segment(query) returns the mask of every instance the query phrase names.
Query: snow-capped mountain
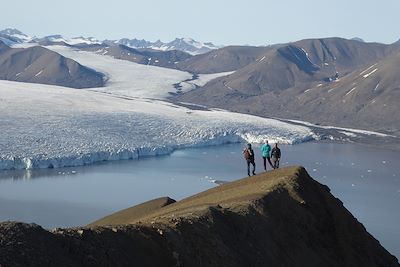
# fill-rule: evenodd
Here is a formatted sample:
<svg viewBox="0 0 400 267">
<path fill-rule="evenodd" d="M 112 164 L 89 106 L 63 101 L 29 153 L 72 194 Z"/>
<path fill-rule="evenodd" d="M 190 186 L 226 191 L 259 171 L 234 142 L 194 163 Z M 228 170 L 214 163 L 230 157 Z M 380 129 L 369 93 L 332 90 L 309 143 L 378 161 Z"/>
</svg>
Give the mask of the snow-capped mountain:
<svg viewBox="0 0 400 267">
<path fill-rule="evenodd" d="M 68 38 L 64 37 L 61 35 L 52 35 L 41 38 L 37 38 L 33 40 L 33 42 L 44 43 L 64 43 L 70 45 L 83 45 L 81 44 L 88 45 L 101 44 L 102 42 L 98 40 L 93 37 L 78 37 Z"/>
<path fill-rule="evenodd" d="M 31 42 L 34 38 L 23 33 L 16 29 L 8 28 L 1 31 L 0 32 L 0 40 L 4 42 L 5 44 L 10 45 L 18 43 L 22 43 Z"/>
<path fill-rule="evenodd" d="M 220 48 L 211 43 L 204 43 L 196 41 L 190 38 L 177 38 L 171 42 L 165 43 L 159 40 L 152 42 L 142 39 L 142 40 L 134 38 L 134 39 L 123 38 L 118 40 L 98 40 L 92 37 L 78 37 L 68 38 L 61 35 L 51 35 L 39 38 L 29 36 L 16 29 L 10 28 L 0 31 L 0 40 L 9 45 L 24 43 L 38 43 L 44 45 L 58 44 L 77 45 L 101 45 L 99 44 L 112 45 L 121 44 L 132 48 L 151 49 L 163 51 L 179 50 L 194 55 L 201 54 Z"/>
<path fill-rule="evenodd" d="M 190 38 L 177 38 L 171 42 L 165 43 L 158 39 L 156 42 L 151 42 L 143 39 L 141 40 L 135 38 L 133 39 L 123 38 L 119 40 L 107 40 L 103 42 L 110 44 L 121 44 L 133 48 L 151 49 L 165 51 L 178 50 L 186 52 L 193 55 L 201 54 L 206 53 L 212 50 L 220 48 L 219 47 L 209 42 L 207 43 L 202 43 Z"/>
</svg>

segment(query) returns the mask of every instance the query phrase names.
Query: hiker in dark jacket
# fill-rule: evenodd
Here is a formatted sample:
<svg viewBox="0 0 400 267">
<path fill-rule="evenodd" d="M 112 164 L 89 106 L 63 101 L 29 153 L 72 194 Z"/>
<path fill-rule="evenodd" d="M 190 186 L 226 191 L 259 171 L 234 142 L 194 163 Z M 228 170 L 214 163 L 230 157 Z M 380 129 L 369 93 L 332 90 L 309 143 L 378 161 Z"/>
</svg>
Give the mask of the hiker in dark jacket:
<svg viewBox="0 0 400 267">
<path fill-rule="evenodd" d="M 249 143 L 245 149 L 243 150 L 243 154 L 247 164 L 247 168 L 248 176 L 250 176 L 250 163 L 253 167 L 253 169 L 252 174 L 255 175 L 255 161 L 254 152 L 250 143 Z"/>
<path fill-rule="evenodd" d="M 275 169 L 279 168 L 279 166 L 281 155 L 281 151 L 278 147 L 278 143 L 277 142 L 271 152 L 271 155 L 273 167 Z"/>
</svg>

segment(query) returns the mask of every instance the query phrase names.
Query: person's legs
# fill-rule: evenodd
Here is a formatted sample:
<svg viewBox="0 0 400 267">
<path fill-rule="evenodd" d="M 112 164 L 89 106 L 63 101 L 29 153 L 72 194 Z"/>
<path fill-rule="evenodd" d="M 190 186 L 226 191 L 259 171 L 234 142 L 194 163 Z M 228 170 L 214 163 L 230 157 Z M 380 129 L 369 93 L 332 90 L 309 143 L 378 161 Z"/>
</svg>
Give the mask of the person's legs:
<svg viewBox="0 0 400 267">
<path fill-rule="evenodd" d="M 280 160 L 281 159 L 277 159 L 276 166 L 276 168 L 279 168 Z"/>
<path fill-rule="evenodd" d="M 252 174 L 255 175 L 255 168 L 256 166 L 254 160 L 250 163 L 253 165 L 253 169 Z"/>
<path fill-rule="evenodd" d="M 276 163 L 277 159 L 274 157 L 272 157 L 272 165 L 273 169 L 276 169 Z"/>
<path fill-rule="evenodd" d="M 250 175 L 250 161 L 249 160 L 245 161 L 247 162 L 247 171 L 249 177 Z"/>
<path fill-rule="evenodd" d="M 271 161 L 270 157 L 267 157 L 267 159 L 271 167 L 272 169 L 273 167 L 273 165 Z"/>
<path fill-rule="evenodd" d="M 263 157 L 263 159 L 264 171 L 266 171 L 266 157 Z"/>
</svg>

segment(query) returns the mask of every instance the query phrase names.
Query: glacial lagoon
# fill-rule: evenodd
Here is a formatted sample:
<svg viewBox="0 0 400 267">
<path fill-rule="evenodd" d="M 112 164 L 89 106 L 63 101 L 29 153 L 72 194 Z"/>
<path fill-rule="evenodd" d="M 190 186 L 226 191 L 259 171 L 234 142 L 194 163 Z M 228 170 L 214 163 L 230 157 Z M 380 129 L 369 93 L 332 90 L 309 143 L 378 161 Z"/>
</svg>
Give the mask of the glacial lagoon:
<svg viewBox="0 0 400 267">
<path fill-rule="evenodd" d="M 13 220 L 36 223 L 46 228 L 78 226 L 84 225 L 111 213 L 160 196 L 169 196 L 177 200 L 216 186 L 221 182 L 228 182 L 246 176 L 246 166 L 242 156 L 243 143 L 178 150 L 167 156 L 151 157 L 132 160 L 108 162 L 88 166 L 54 169 L 15 171 L 0 171 L 0 221 Z M 309 142 L 296 145 L 281 145 L 282 157 L 281 166 L 296 165 L 303 165 L 312 177 L 329 187 L 333 195 L 341 199 L 346 207 L 391 253 L 400 258 L 400 164 L 400 152 L 354 144 L 345 144 Z M 255 146 L 257 173 L 263 170 L 259 146 Z"/>
</svg>

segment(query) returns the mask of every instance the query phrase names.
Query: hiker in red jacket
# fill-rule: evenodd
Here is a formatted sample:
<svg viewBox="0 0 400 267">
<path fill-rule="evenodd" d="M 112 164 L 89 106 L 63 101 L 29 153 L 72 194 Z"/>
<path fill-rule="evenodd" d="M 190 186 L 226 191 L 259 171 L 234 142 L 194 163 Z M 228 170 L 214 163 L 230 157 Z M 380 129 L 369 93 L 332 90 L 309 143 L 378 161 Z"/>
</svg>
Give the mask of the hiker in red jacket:
<svg viewBox="0 0 400 267">
<path fill-rule="evenodd" d="M 250 143 L 249 143 L 245 149 L 243 150 L 243 154 L 247 164 L 247 172 L 249 177 L 250 175 L 250 163 L 253 167 L 253 169 L 252 174 L 255 175 L 255 161 L 254 152 Z"/>
</svg>

